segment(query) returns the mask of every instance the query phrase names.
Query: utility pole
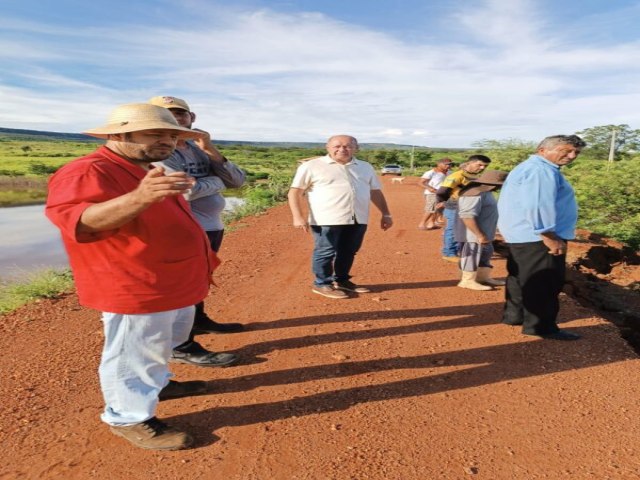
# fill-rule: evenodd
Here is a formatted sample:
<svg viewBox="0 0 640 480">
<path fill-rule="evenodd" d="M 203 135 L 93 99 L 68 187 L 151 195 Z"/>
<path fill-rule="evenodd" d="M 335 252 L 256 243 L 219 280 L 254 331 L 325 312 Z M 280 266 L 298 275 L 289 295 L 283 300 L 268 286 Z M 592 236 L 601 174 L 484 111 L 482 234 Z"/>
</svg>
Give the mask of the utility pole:
<svg viewBox="0 0 640 480">
<path fill-rule="evenodd" d="M 612 131 L 611 141 L 609 154 L 608 161 L 610 163 L 614 162 L 615 144 L 616 136 L 617 132 L 615 128 Z"/>
<path fill-rule="evenodd" d="M 410 157 L 410 169 L 413 174 L 414 171 L 414 160 L 415 146 L 412 145 L 412 147 Z"/>
</svg>

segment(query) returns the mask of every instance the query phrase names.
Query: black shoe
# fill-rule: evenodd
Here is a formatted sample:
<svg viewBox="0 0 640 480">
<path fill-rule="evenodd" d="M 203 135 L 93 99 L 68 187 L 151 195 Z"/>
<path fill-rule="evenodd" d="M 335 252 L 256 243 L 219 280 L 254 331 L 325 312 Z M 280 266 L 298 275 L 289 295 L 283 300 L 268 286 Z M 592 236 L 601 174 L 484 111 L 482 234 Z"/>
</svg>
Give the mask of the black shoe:
<svg viewBox="0 0 640 480">
<path fill-rule="evenodd" d="M 231 365 L 237 362 L 238 358 L 236 355 L 228 353 L 217 353 L 206 350 L 201 345 L 196 342 L 189 342 L 180 346 L 180 349 L 174 349 L 169 361 L 175 363 L 181 363 L 207 367 L 223 367 Z"/>
<path fill-rule="evenodd" d="M 347 291 L 357 293 L 370 293 L 371 291 L 369 288 L 361 286 L 355 284 L 349 280 L 343 281 L 337 281 L 333 283 L 335 289 Z"/>
<path fill-rule="evenodd" d="M 219 323 L 205 316 L 200 318 L 196 317 L 192 329 L 193 335 L 198 335 L 212 333 L 236 333 L 244 330 L 244 326 L 239 323 Z"/>
<path fill-rule="evenodd" d="M 168 384 L 160 391 L 158 397 L 160 401 L 198 395 L 202 394 L 207 392 L 207 384 L 203 381 L 191 381 L 179 382 L 170 380 Z"/>
<path fill-rule="evenodd" d="M 539 335 L 532 334 L 528 334 L 530 335 L 537 336 L 541 338 L 546 339 L 565 341 L 572 341 L 577 340 L 581 338 L 581 336 L 576 334 L 571 333 L 564 330 L 559 330 L 556 332 L 545 334 L 537 334 Z"/>
<path fill-rule="evenodd" d="M 514 320 L 503 318 L 502 322 L 500 323 L 507 325 L 514 326 L 518 326 L 523 325 L 523 321 L 521 320 Z"/>
</svg>

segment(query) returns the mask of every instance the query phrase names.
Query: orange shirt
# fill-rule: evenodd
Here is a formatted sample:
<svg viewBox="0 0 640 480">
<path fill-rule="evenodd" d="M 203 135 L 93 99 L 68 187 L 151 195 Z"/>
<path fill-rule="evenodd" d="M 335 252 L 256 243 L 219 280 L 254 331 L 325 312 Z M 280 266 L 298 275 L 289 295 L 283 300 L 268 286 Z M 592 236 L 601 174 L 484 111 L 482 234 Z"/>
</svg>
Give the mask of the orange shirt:
<svg viewBox="0 0 640 480">
<path fill-rule="evenodd" d="M 145 175 L 145 171 L 117 155 L 105 147 L 101 147 L 94 152 L 64 166 L 52 176 L 49 182 L 49 193 L 45 212 L 48 218 L 60 229 L 73 273 L 79 298 L 81 304 L 105 312 L 127 314 L 153 313 L 195 305 L 207 295 L 212 271 L 219 262 L 211 250 L 205 233 L 191 214 L 188 204 L 181 196 L 169 197 L 152 205 L 128 223 L 117 229 L 93 234 L 76 234 L 76 226 L 84 210 L 93 204 L 100 203 L 125 194 L 135 189 Z"/>
</svg>

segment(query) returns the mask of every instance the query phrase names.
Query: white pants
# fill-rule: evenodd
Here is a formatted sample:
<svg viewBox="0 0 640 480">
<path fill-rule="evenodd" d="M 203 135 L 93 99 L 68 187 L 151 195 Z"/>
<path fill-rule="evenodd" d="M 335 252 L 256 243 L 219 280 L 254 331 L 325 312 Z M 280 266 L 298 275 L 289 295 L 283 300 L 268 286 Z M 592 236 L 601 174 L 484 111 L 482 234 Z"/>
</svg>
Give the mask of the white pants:
<svg viewBox="0 0 640 480">
<path fill-rule="evenodd" d="M 194 318 L 194 306 L 189 306 L 181 309 L 149 314 L 132 315 L 103 312 L 102 317 L 105 339 L 99 371 L 101 387 L 105 402 L 105 409 L 101 417 L 104 422 L 113 425 L 129 425 L 146 421 L 155 415 L 160 390 L 166 386 L 172 375 L 168 369 L 168 361 L 174 347 L 187 340 Z"/>
</svg>

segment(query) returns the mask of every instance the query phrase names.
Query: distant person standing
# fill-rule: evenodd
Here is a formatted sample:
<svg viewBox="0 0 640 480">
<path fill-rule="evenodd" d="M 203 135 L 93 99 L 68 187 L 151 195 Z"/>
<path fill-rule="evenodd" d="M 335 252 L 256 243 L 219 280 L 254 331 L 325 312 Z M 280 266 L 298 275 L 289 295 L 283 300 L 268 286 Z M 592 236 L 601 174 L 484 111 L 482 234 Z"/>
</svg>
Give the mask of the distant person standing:
<svg viewBox="0 0 640 480">
<path fill-rule="evenodd" d="M 225 206 L 225 200 L 221 193 L 225 188 L 239 188 L 245 183 L 245 173 L 222 155 L 213 143 L 209 133 L 199 129 L 193 129 L 201 134 L 201 138 L 194 141 L 179 142 L 172 156 L 160 163 L 166 170 L 172 172 L 185 172 L 195 179 L 195 184 L 184 196 L 189 203 L 193 214 L 205 231 L 213 251 L 218 252 L 222 243 L 224 228 L 221 215 Z M 209 352 L 193 339 L 196 334 L 217 333 L 230 333 L 242 331 L 244 326 L 239 323 L 220 323 L 209 318 L 204 309 L 204 300 L 195 305 L 195 316 L 193 326 L 188 341 L 175 348 L 172 357 L 172 361 L 200 366 L 227 366 L 238 360 L 234 354 Z M 185 100 L 171 96 L 157 96 L 150 99 L 149 103 L 169 110 L 180 126 L 191 129 L 196 117 Z"/>
<path fill-rule="evenodd" d="M 507 262 L 506 300 L 503 318 L 503 323 L 511 325 L 522 325 L 524 334 L 559 340 L 578 340 L 580 336 L 560 329 L 557 324 L 557 315 L 559 311 L 559 296 L 565 280 L 567 241 L 574 238 L 577 221 L 577 205 L 573 189 L 561 173 L 560 168 L 573 162 L 587 144 L 577 135 L 557 135 L 545 138 L 538 146 L 536 153 L 513 169 L 504 184 L 498 203 L 499 217 L 498 226 L 509 247 L 509 256 Z"/>
<path fill-rule="evenodd" d="M 355 158 L 358 148 L 358 142 L 353 136 L 337 135 L 330 138 L 326 145 L 327 155 L 304 162 L 298 168 L 288 194 L 289 204 L 293 217 L 293 226 L 307 232 L 311 229 L 314 239 L 314 248 L 312 260 L 312 269 L 315 277 L 312 292 L 333 299 L 349 298 L 345 292 L 368 293 L 370 289 L 352 283 L 350 272 L 356 254 L 362 245 L 369 218 L 369 203 L 373 203 L 382 214 L 380 225 L 384 231 L 392 226 L 392 219 L 380 183 L 372 166 L 368 163 Z M 308 217 L 304 214 L 308 206 Z"/>
<path fill-rule="evenodd" d="M 446 224 L 443 235 L 442 259 L 454 263 L 459 263 L 458 250 L 458 246 L 455 240 L 454 233 L 454 228 L 457 212 L 457 199 L 460 189 L 467 185 L 483 171 L 487 168 L 491 161 L 489 157 L 482 155 L 472 155 L 464 163 L 460 165 L 460 169 L 447 176 L 440 186 L 436 193 L 439 204 L 444 206 L 444 216 L 446 220 Z"/>
<path fill-rule="evenodd" d="M 461 280 L 458 284 L 459 287 L 475 290 L 492 290 L 492 286 L 503 286 L 506 282 L 491 278 L 491 260 L 494 250 L 493 245 L 498 217 L 497 202 L 492 192 L 501 186 L 507 176 L 506 172 L 495 170 L 488 170 L 460 190 L 458 201 L 458 213 L 455 225 L 455 239 L 460 247 L 460 260 Z"/>
<path fill-rule="evenodd" d="M 425 206 L 424 212 L 418 225 L 418 230 L 430 230 L 436 228 L 436 224 L 438 213 L 442 211 L 442 207 L 437 209 L 437 199 L 436 192 L 446 177 L 452 165 L 452 160 L 448 158 L 443 158 L 438 160 L 436 166 L 423 174 L 419 181 L 419 185 L 424 188 Z"/>
</svg>

